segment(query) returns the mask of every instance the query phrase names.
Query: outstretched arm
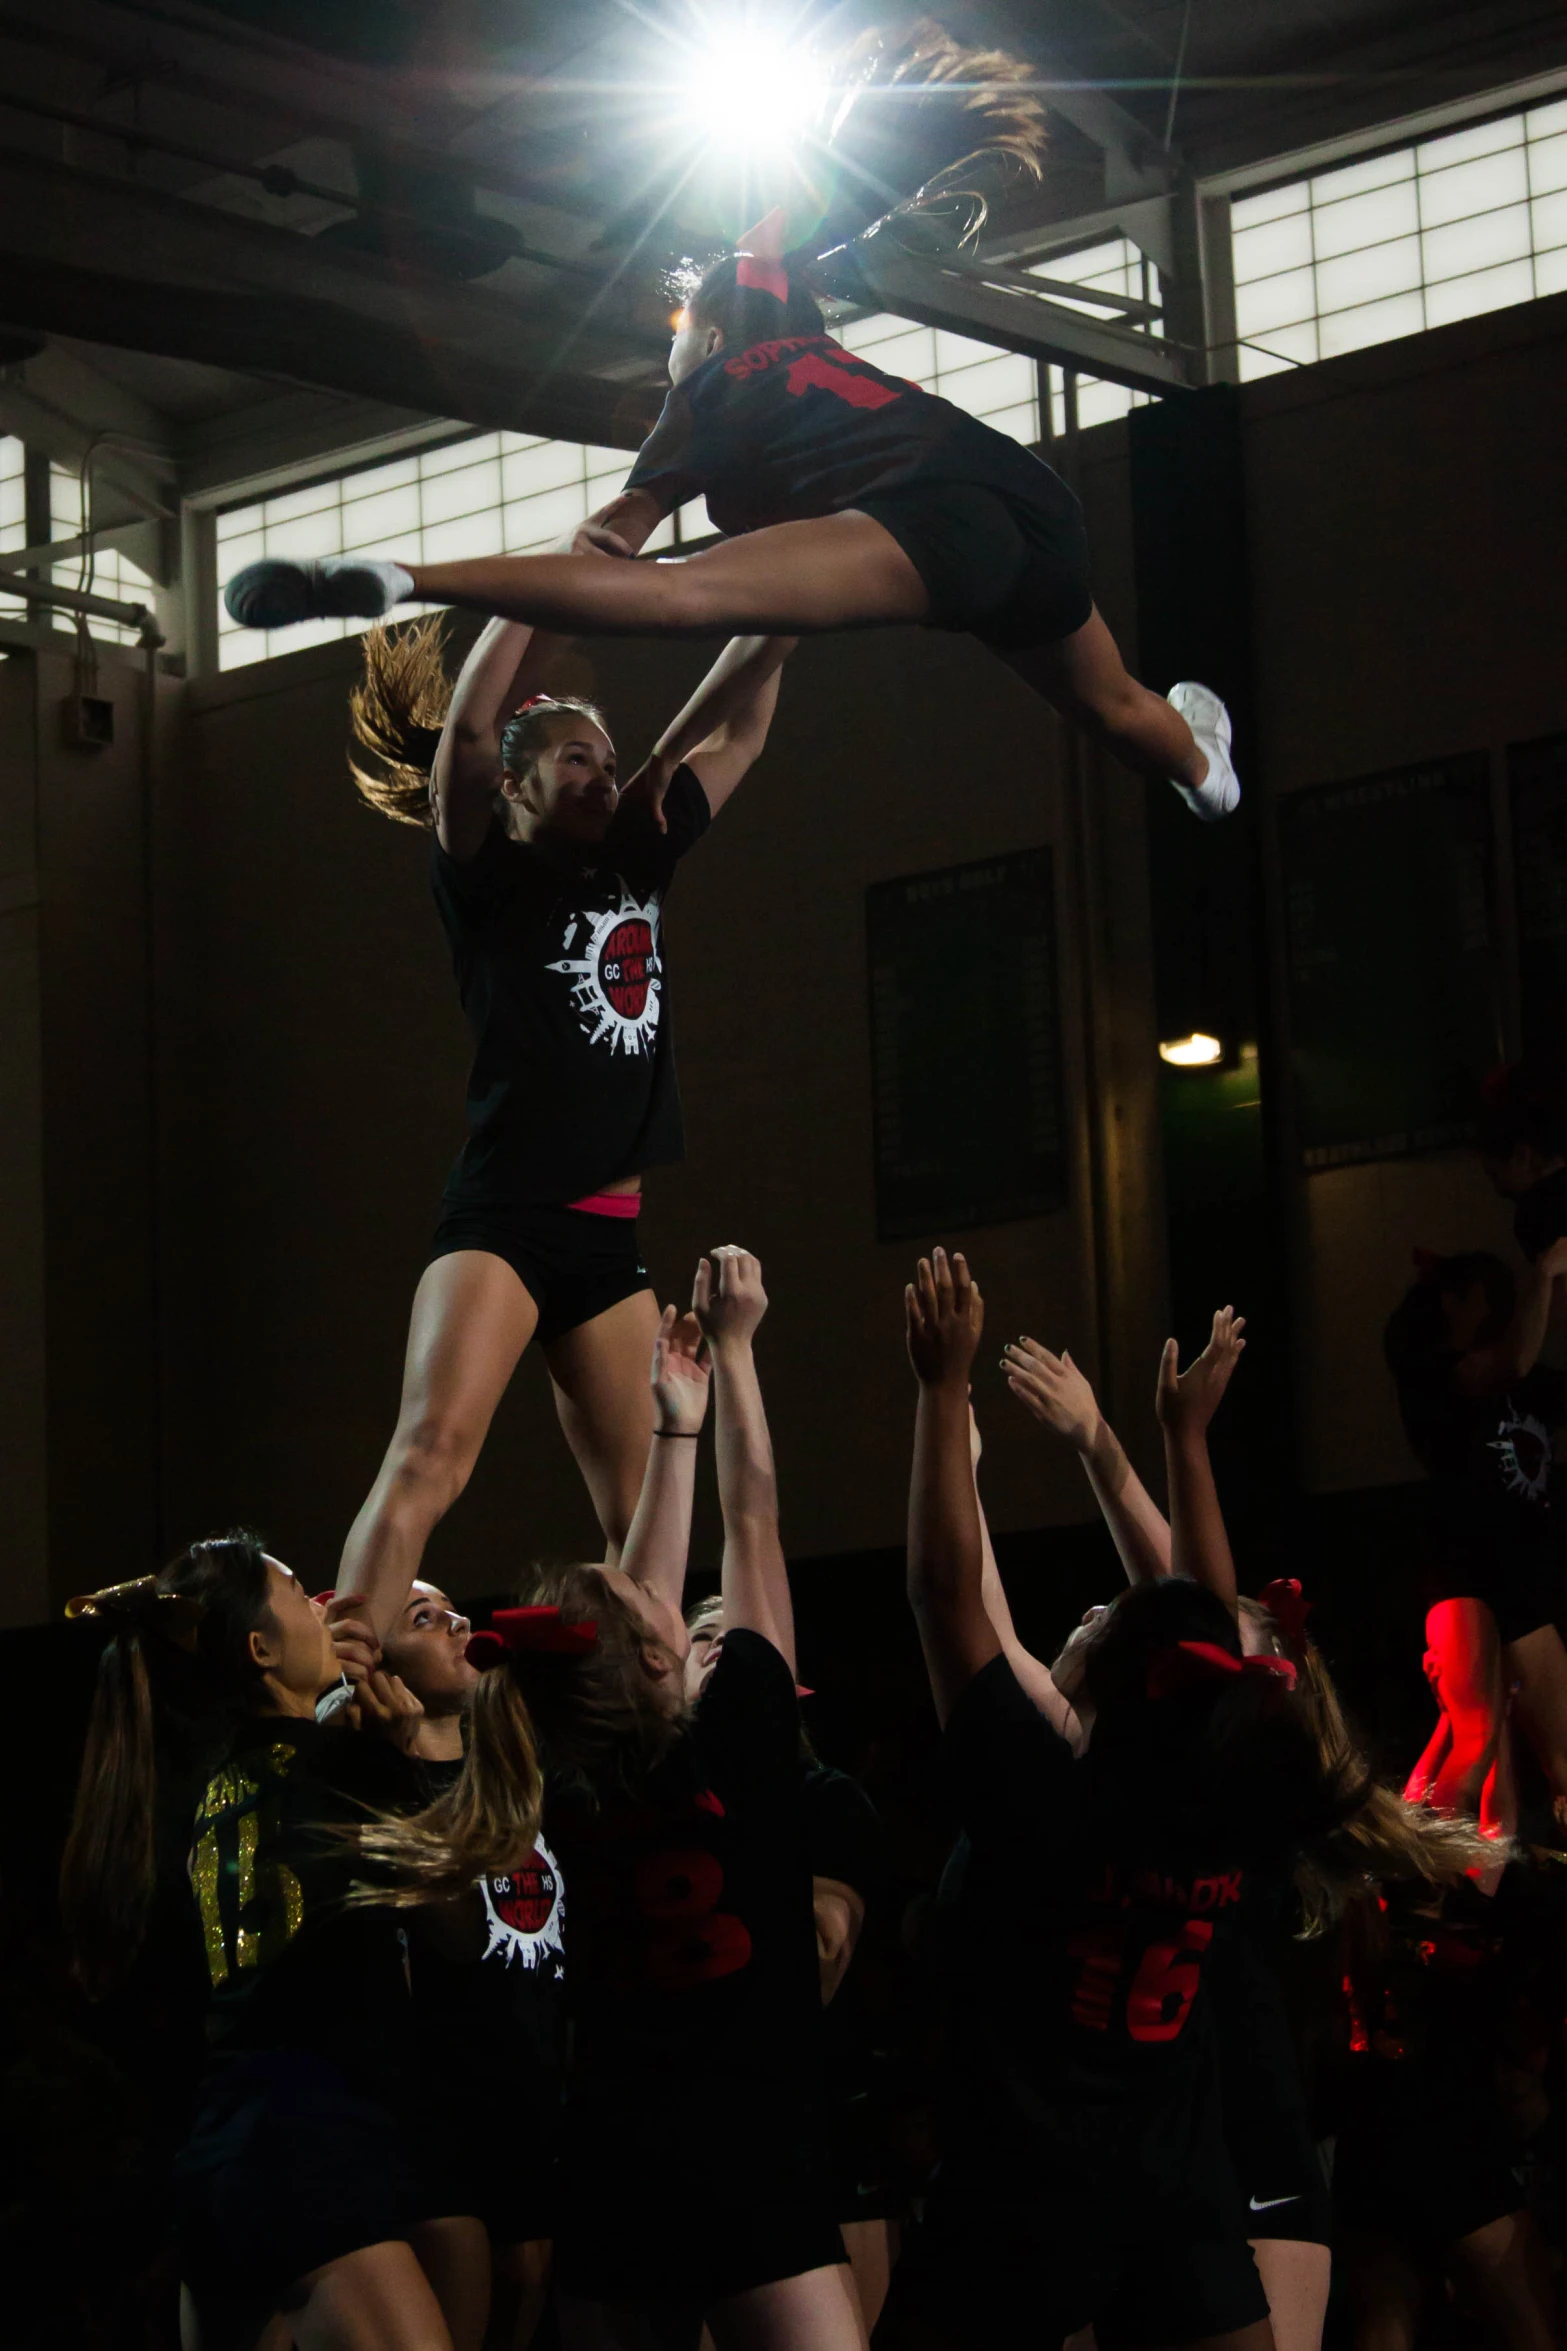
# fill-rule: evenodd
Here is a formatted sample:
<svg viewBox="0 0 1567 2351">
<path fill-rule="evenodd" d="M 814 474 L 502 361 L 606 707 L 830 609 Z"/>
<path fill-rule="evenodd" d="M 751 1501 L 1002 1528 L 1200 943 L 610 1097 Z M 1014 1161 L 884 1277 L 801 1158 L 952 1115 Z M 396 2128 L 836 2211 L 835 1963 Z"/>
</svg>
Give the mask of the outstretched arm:
<svg viewBox="0 0 1567 2351">
<path fill-rule="evenodd" d="M 1567 1240 L 1567 1236 L 1552 1243 L 1519 1279 L 1514 1311 L 1505 1333 L 1485 1346 L 1472 1347 L 1461 1357 L 1453 1373 L 1454 1382 L 1466 1395 L 1479 1396 L 1498 1391 L 1532 1371 L 1545 1340 L 1557 1278 L 1567 1274 Z"/>
<path fill-rule="evenodd" d="M 693 1313 L 706 1334 L 711 1353 L 716 1404 L 715 1434 L 719 1491 L 725 1533 L 721 1583 L 724 1630 L 747 1629 L 763 1635 L 779 1650 L 793 1674 L 796 1662 L 791 1595 L 778 1524 L 777 1486 L 771 1443 L 752 1348 L 753 1336 L 768 1306 L 758 1259 L 738 1247 L 725 1246 L 700 1260 L 693 1295 Z"/>
<path fill-rule="evenodd" d="M 655 1600 L 680 1615 L 689 1548 L 699 1435 L 708 1405 L 709 1373 L 703 1357 L 703 1335 L 694 1315 L 669 1307 L 665 1310 L 654 1349 L 651 1373 L 656 1422 L 640 1498 L 620 1556 L 620 1569 Z"/>
<path fill-rule="evenodd" d="M 944 1726 L 967 1683 L 1001 1652 L 1001 1642 L 985 1606 L 981 1521 L 969 1444 L 969 1378 L 983 1323 L 983 1303 L 961 1253 L 950 1258 L 938 1247 L 931 1260 L 920 1260 L 916 1280 L 905 1292 L 907 1345 L 919 1385 L 909 1506 L 907 1565 L 908 1588 L 940 1721 Z"/>
<path fill-rule="evenodd" d="M 1003 1350 L 1003 1368 L 1012 1392 L 1039 1421 L 1075 1446 L 1131 1585 L 1161 1578 L 1170 1574 L 1171 1544 L 1169 1525 L 1141 1482 L 1115 1434 L 1101 1414 L 1091 1385 L 1065 1350 L 1058 1356 L 1026 1336 Z"/>
<path fill-rule="evenodd" d="M 664 730 L 647 761 L 627 789 L 646 799 L 661 826 L 663 798 L 676 769 L 684 760 L 698 776 L 712 812 L 716 814 L 763 750 L 776 704 L 782 666 L 799 641 L 793 637 L 738 637 L 731 639 L 681 711 Z"/>
<path fill-rule="evenodd" d="M 1207 1429 L 1244 1349 L 1244 1321 L 1228 1306 L 1215 1314 L 1208 1345 L 1184 1375 L 1179 1375 L 1177 1341 L 1168 1340 L 1161 1359 L 1156 1408 L 1164 1434 L 1170 1502 L 1172 1571 L 1190 1577 L 1216 1594 L 1234 1615 L 1237 1608 L 1237 1587 L 1233 1561 L 1208 1454 Z"/>
<path fill-rule="evenodd" d="M 431 777 L 432 814 L 442 848 L 460 863 L 475 855 L 485 839 L 502 770 L 501 739 L 506 723 L 530 694 L 540 690 L 568 637 L 533 630 L 530 624 L 496 619 L 489 621 L 473 645 L 455 683 Z M 612 533 L 588 523 L 560 541 L 554 552 L 599 553 L 623 559 L 633 549 Z"/>
<path fill-rule="evenodd" d="M 1020 1687 L 1061 1736 L 1075 1742 L 1080 1730 L 1074 1712 L 1055 1685 L 1049 1667 L 1022 1644 L 1015 1627 L 995 1556 L 978 1486 L 978 1468 L 983 1449 L 976 1418 L 970 1404 L 969 1416 L 971 1465 L 974 1478 L 982 1557 L 981 1589 L 985 1610 Z"/>
</svg>

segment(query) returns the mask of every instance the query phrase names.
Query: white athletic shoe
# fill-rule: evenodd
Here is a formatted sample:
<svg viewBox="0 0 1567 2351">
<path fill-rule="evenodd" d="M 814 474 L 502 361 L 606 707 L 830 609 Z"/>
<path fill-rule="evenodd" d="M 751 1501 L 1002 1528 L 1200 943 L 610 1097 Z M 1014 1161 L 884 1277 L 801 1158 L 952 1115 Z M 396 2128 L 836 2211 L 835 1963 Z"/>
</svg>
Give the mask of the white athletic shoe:
<svg viewBox="0 0 1567 2351">
<path fill-rule="evenodd" d="M 1195 787 L 1173 780 L 1177 791 L 1200 820 L 1211 823 L 1234 811 L 1240 800 L 1240 786 L 1231 761 L 1231 721 L 1225 705 L 1212 690 L 1197 682 L 1183 681 L 1171 687 L 1166 699 L 1186 721 L 1209 766 L 1203 782 Z"/>
</svg>

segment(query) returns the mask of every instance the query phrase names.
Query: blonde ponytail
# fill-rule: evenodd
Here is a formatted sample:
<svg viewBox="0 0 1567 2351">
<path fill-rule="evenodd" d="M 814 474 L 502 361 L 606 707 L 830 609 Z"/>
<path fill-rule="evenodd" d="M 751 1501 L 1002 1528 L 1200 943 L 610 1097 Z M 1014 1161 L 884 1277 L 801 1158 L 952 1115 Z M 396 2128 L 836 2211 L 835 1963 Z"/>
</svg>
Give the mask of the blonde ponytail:
<svg viewBox="0 0 1567 2351">
<path fill-rule="evenodd" d="M 350 771 L 362 796 L 373 808 L 399 822 L 431 826 L 430 779 L 452 691 L 445 667 L 446 622 L 443 615 L 425 617 L 393 633 L 379 623 L 363 639 L 364 676 L 351 692 L 349 708 L 353 734 L 375 764 L 364 768 L 350 755 Z"/>
</svg>

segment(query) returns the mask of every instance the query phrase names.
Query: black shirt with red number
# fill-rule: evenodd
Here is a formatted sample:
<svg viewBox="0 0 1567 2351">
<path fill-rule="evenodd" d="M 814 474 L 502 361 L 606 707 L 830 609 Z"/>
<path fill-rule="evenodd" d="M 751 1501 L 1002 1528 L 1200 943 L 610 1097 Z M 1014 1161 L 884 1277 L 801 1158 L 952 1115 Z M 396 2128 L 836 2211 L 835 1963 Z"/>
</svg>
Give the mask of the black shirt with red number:
<svg viewBox="0 0 1567 2351">
<path fill-rule="evenodd" d="M 998 1656 L 964 1690 L 947 1724 L 946 1750 L 968 1848 L 952 1933 L 957 1978 L 954 2146 L 993 2167 L 1053 2171 L 1075 2181 L 1099 2150 L 1128 2148 L 1124 2117 L 1181 2105 L 1214 2073 L 1214 2048 L 1203 1966 L 1216 1941 L 1239 1923 L 1248 1873 L 1224 1850 L 1171 1852 L 1159 1867 L 1110 1862 L 1094 1750 L 1077 1761 Z"/>
<path fill-rule="evenodd" d="M 734 536 L 774 523 L 842 511 L 868 496 L 942 474 L 949 442 L 965 479 L 973 474 L 983 442 L 965 411 L 905 380 L 888 374 L 823 335 L 765 342 L 733 355 L 718 351 L 670 391 L 658 423 L 639 454 L 625 487 L 650 489 L 668 510 L 702 494 L 715 529 Z"/>
<path fill-rule="evenodd" d="M 684 1147 L 664 969 L 662 909 L 680 859 L 707 829 L 710 808 L 698 778 L 682 765 L 671 782 L 664 806 L 667 831 L 660 833 L 644 806 L 623 802 L 602 842 L 588 850 L 544 836 L 519 844 L 495 820 L 475 856 L 460 862 L 432 844 L 432 888 L 451 947 L 462 1003 L 477 1046 L 466 1095 L 469 1138 L 446 1186 L 447 1210 L 569 1203 L 626 1176 L 680 1159 Z"/>
<path fill-rule="evenodd" d="M 570 1889 L 565 1948 L 567 2002 L 574 2029 L 566 2111 L 565 2198 L 602 2196 L 607 2161 L 617 2182 L 634 2182 L 638 2199 L 681 2204 L 700 2228 L 703 2199 L 727 2206 L 811 2195 L 825 2178 L 819 2035 L 820 1996 L 810 1871 L 801 1830 L 798 1709 L 793 1676 L 779 1651 L 758 1633 L 731 1631 L 686 1732 L 636 1796 L 598 1804 L 569 1791 L 547 1797 L 545 1827 Z"/>
</svg>

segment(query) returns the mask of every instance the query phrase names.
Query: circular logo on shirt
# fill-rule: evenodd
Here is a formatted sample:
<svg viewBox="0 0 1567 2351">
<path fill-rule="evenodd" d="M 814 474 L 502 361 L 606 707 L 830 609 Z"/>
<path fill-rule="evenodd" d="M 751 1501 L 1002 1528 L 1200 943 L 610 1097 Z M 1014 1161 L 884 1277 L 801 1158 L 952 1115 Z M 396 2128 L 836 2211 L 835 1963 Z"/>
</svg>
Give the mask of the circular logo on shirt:
<svg viewBox="0 0 1567 2351">
<path fill-rule="evenodd" d="M 558 1961 L 563 1951 L 564 1902 L 559 1866 L 541 1838 L 525 1864 L 512 1874 L 481 1879 L 480 1886 L 489 1933 L 485 1957 L 502 1956 L 508 1965 L 515 1960 L 531 1971 L 550 1959 Z"/>
<path fill-rule="evenodd" d="M 1545 1424 L 1531 1413 L 1518 1411 L 1509 1399 L 1489 1449 L 1497 1456 L 1500 1474 L 1507 1492 L 1532 1503 L 1545 1498 L 1553 1460 L 1551 1435 Z"/>
<path fill-rule="evenodd" d="M 621 1020 L 635 1023 L 643 1019 L 651 976 L 656 967 L 652 926 L 640 916 L 616 923 L 600 950 L 599 981 L 603 994 Z"/>
<path fill-rule="evenodd" d="M 662 995 L 662 963 L 658 929 L 659 895 L 640 902 L 622 883 L 619 904 L 596 914 L 578 909 L 567 916 L 562 956 L 546 967 L 571 979 L 572 1003 L 590 1044 L 628 1053 L 651 1053 L 656 1039 Z"/>
</svg>

